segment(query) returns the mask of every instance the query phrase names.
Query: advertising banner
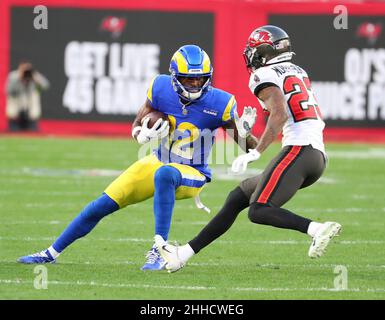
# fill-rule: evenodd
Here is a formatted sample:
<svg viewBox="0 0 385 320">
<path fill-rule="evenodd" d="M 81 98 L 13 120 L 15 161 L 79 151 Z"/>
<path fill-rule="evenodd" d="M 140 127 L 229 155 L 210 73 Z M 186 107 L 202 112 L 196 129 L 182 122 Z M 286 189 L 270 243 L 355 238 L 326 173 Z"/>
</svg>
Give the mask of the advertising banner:
<svg viewBox="0 0 385 320">
<path fill-rule="evenodd" d="M 154 76 L 160 73 L 167 73 L 172 54 L 182 45 L 192 43 L 202 46 L 211 57 L 213 50 L 213 15 L 209 13 L 172 12 L 121 10 L 107 10 L 64 8 L 49 8 L 49 28 L 43 31 L 32 28 L 30 23 L 31 7 L 13 7 L 11 11 L 11 67 L 16 68 L 19 60 L 28 58 L 38 70 L 48 78 L 51 83 L 51 89 L 44 93 L 42 109 L 43 119 L 64 120 L 123 122 L 132 119 L 145 101 L 149 83 Z"/>
<path fill-rule="evenodd" d="M 325 133 L 331 129 L 342 130 L 345 136 L 349 132 L 356 136 L 355 129 L 378 138 L 378 133 L 371 130 L 384 130 L 385 121 L 385 3 L 365 3 L 309 1 L 299 2 L 219 0 L 161 0 L 126 1 L 60 0 L 2 0 L 0 4 L 0 27 L 4 32 L 0 33 L 0 83 L 4 88 L 9 71 L 15 70 L 20 60 L 29 59 L 38 71 L 47 77 L 51 84 L 50 89 L 42 93 L 42 109 L 41 128 L 43 133 L 116 134 L 128 135 L 133 118 L 145 100 L 149 82 L 155 74 L 167 73 L 171 56 L 181 46 L 187 44 L 198 44 L 209 54 L 214 68 L 213 85 L 235 95 L 240 111 L 245 105 L 258 106 L 258 102 L 248 88 L 249 78 L 242 55 L 249 34 L 257 27 L 267 24 L 278 25 L 287 31 L 291 38 L 296 55 L 293 61 L 307 71 L 326 125 Z M 47 29 L 34 28 L 35 10 L 38 5 L 47 9 Z M 6 130 L 7 121 L 5 111 L 6 98 L 5 91 L 0 91 L 0 131 Z M 253 131 L 258 135 L 264 131 L 265 120 L 259 107 L 259 115 Z M 337 7 L 346 13 L 346 25 L 336 25 L 340 12 Z"/>
<path fill-rule="evenodd" d="M 269 23 L 280 26 L 288 32 L 292 38 L 293 50 L 297 53 L 294 61 L 304 68 L 308 73 L 312 82 L 312 87 L 316 95 L 324 120 L 329 127 L 375 127 L 384 126 L 385 121 L 385 16 L 349 16 L 347 28 L 336 29 L 334 21 L 337 16 L 329 15 L 269 15 Z"/>
</svg>

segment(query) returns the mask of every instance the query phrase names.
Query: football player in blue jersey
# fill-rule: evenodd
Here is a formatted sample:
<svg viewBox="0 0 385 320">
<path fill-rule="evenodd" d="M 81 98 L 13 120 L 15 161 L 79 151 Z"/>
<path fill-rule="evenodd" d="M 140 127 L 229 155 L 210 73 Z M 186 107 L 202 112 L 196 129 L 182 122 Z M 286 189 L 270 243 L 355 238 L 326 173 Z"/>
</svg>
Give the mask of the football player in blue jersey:
<svg viewBox="0 0 385 320">
<path fill-rule="evenodd" d="M 170 63 L 170 75 L 158 75 L 150 83 L 145 103 L 140 109 L 133 124 L 132 136 L 142 145 L 154 139 L 160 141 L 158 149 L 152 154 L 140 159 L 133 164 L 108 186 L 99 198 L 88 204 L 48 249 L 18 259 L 19 263 L 33 264 L 50 263 L 55 262 L 60 253 L 73 242 L 89 233 L 101 219 L 119 209 L 154 197 L 155 234 L 167 240 L 170 228 L 175 200 L 197 197 L 206 183 L 211 181 L 211 173 L 208 167 L 207 160 L 213 144 L 216 130 L 221 127 L 229 130 L 233 139 L 245 149 L 255 149 L 257 140 L 249 133 L 249 129 L 236 125 L 248 118 L 252 128 L 255 117 L 251 108 L 246 108 L 241 118 L 238 117 L 236 109 L 237 105 L 234 95 L 211 86 L 213 70 L 209 57 L 206 52 L 196 45 L 184 45 L 175 52 Z M 147 254 L 145 263 L 141 270 L 162 270 L 165 264 L 154 244 Z M 150 129 L 148 126 L 149 118 L 145 116 L 154 110 L 167 114 L 168 120 L 159 119 Z"/>
</svg>

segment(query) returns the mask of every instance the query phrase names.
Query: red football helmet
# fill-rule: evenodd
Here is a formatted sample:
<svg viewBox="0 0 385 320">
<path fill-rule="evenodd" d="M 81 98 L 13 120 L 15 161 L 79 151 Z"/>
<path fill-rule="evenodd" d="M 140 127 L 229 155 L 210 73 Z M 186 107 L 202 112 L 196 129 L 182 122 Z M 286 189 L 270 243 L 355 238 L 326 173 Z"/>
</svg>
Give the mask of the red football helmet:
<svg viewBox="0 0 385 320">
<path fill-rule="evenodd" d="M 268 25 L 257 28 L 253 31 L 249 37 L 246 47 L 243 54 L 247 68 L 250 73 L 263 66 L 270 64 L 291 60 L 294 54 L 291 50 L 291 43 L 288 34 L 280 28 L 272 25 Z"/>
</svg>

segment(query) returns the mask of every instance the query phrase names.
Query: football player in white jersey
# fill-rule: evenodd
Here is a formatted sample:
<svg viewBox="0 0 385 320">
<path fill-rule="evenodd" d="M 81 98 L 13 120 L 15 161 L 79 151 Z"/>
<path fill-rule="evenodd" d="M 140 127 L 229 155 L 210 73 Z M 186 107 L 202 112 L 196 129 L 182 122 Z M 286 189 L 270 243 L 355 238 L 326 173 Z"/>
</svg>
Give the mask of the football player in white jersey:
<svg viewBox="0 0 385 320">
<path fill-rule="evenodd" d="M 269 164 L 261 174 L 245 180 L 229 194 L 223 207 L 195 238 L 183 246 L 176 247 L 168 244 L 159 237 L 155 239 L 161 254 L 167 262 L 166 268 L 171 272 L 177 271 L 185 265 L 188 259 L 228 230 L 242 210 L 249 207 L 248 217 L 254 223 L 295 230 L 309 235 L 313 240 L 308 252 L 308 257 L 315 258 L 322 256 L 330 240 L 340 232 L 342 226 L 335 222 L 319 223 L 300 216 L 281 207 L 292 198 L 299 189 L 310 186 L 320 178 L 326 166 L 327 161 L 323 141 L 323 133 L 324 123 L 307 74 L 303 69 L 291 62 L 293 55 L 290 39 L 285 31 L 276 26 L 266 25 L 255 30 L 251 33 L 244 51 L 245 62 L 250 75 L 249 88 L 259 101 L 261 105 L 269 114 L 265 129 L 255 148 L 235 159 L 232 165 L 232 172 L 239 173 L 245 171 L 248 163 L 258 160 L 261 154 L 282 131 L 282 150 Z M 241 118 L 235 117 L 239 134 L 247 136 L 255 122 L 255 110 L 246 106 Z"/>
</svg>

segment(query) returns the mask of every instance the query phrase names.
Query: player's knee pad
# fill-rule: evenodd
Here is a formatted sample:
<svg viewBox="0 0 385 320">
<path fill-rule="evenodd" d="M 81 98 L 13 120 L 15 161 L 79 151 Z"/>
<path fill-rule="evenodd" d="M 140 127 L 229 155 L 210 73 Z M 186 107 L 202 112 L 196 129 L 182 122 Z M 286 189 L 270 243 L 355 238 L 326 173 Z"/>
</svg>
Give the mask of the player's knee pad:
<svg viewBox="0 0 385 320">
<path fill-rule="evenodd" d="M 155 173 L 154 179 L 155 187 L 160 187 L 166 185 L 171 185 L 175 187 L 175 188 L 179 186 L 181 182 L 181 173 L 175 168 L 171 166 L 161 166 Z"/>
<path fill-rule="evenodd" d="M 264 224 L 268 215 L 269 208 L 271 208 L 268 204 L 264 204 L 256 202 L 255 202 L 250 205 L 250 207 L 248 213 L 248 217 L 251 222 L 260 224 Z"/>
</svg>

